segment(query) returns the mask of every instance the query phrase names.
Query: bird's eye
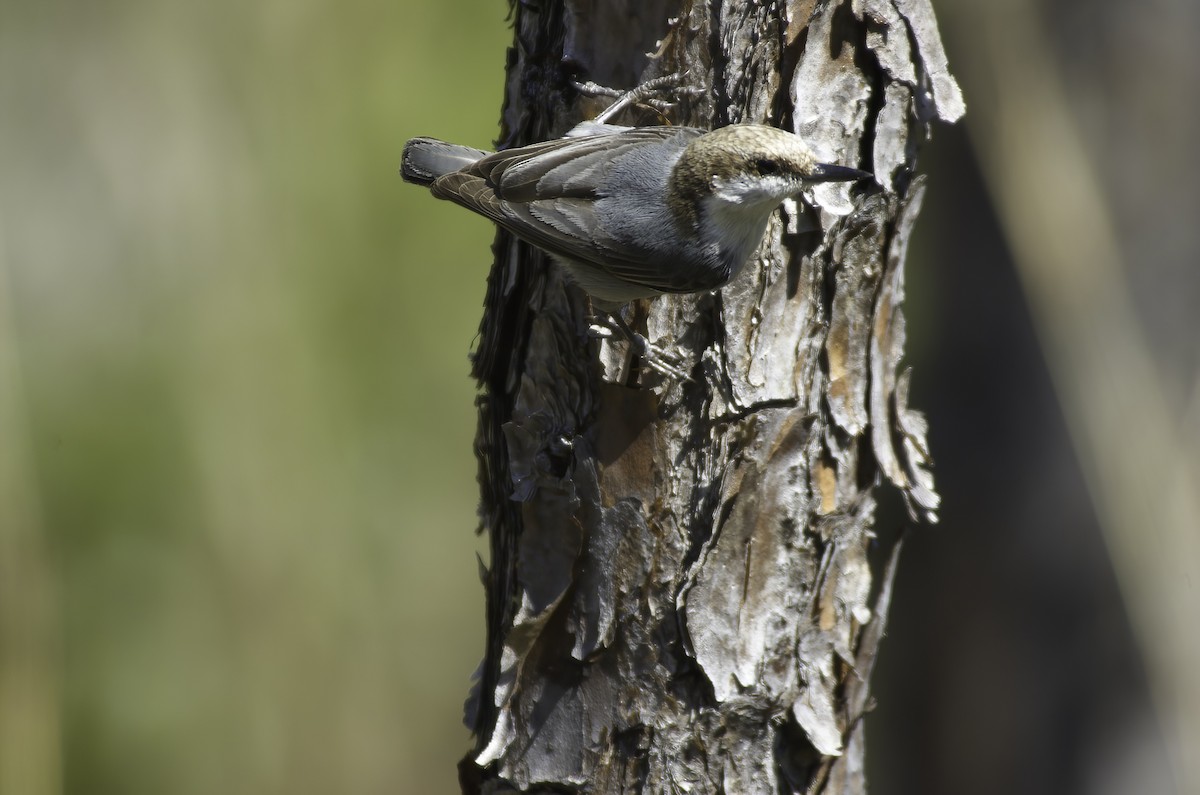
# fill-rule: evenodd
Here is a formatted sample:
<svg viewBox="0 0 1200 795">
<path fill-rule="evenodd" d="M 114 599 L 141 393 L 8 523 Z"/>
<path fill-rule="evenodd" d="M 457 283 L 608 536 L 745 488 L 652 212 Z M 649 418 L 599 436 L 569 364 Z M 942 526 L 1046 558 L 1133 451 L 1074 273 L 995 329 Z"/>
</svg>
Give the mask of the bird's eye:
<svg viewBox="0 0 1200 795">
<path fill-rule="evenodd" d="M 755 161 L 755 165 L 757 172 L 761 175 L 769 175 L 778 173 L 780 171 L 778 162 L 772 159 L 764 158 L 760 158 Z"/>
</svg>

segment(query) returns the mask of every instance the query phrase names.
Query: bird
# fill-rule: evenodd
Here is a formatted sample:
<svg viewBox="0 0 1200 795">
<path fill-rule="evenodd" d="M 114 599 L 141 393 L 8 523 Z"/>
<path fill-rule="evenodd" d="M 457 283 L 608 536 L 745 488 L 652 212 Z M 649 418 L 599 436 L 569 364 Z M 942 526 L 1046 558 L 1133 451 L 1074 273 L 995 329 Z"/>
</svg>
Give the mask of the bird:
<svg viewBox="0 0 1200 795">
<path fill-rule="evenodd" d="M 693 293 L 719 289 L 738 274 L 762 241 L 770 215 L 785 200 L 820 182 L 860 180 L 873 175 L 851 167 L 820 162 L 801 136 L 760 124 L 734 124 L 711 130 L 682 126 L 630 127 L 589 120 L 578 125 L 562 137 L 492 153 L 423 136 L 409 140 L 403 150 L 401 172 L 403 179 L 487 218 L 557 260 L 597 308 L 610 314 L 631 301 L 671 293 Z"/>
</svg>

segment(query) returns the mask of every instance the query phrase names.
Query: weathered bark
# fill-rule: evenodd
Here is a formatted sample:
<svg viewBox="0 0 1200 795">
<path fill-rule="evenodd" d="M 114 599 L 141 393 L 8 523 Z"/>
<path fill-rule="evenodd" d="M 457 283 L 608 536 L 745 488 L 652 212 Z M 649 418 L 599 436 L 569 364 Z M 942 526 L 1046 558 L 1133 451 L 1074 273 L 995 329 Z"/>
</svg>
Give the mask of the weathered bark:
<svg viewBox="0 0 1200 795">
<path fill-rule="evenodd" d="M 487 654 L 467 714 L 479 744 L 461 764 L 464 792 L 864 792 L 862 722 L 869 676 L 883 628 L 896 549 L 879 584 L 868 561 L 877 486 L 886 480 L 900 490 L 915 517 L 932 519 L 936 507 L 922 417 L 907 406 L 908 373 L 898 371 L 904 345 L 903 270 L 907 239 L 921 203 L 922 180 L 913 178 L 916 151 L 935 115 L 951 121 L 962 114 L 962 100 L 947 68 L 928 0 L 877 0 L 630 4 L 549 0 L 515 6 L 516 44 L 510 54 L 502 146 L 559 136 L 585 113 L 568 81 L 576 77 L 625 88 L 653 76 L 687 70 L 689 83 L 710 88 L 705 97 L 681 100 L 675 122 L 710 127 L 738 121 L 761 121 L 800 132 L 823 160 L 867 168 L 877 174 L 874 186 L 827 185 L 777 215 L 758 257 L 720 293 L 662 298 L 634 306 L 632 319 L 686 361 L 692 381 L 665 384 L 630 370 L 621 345 L 588 340 L 586 300 L 542 256 L 501 232 L 474 366 L 482 387 L 478 441 L 482 523 L 491 540 Z"/>
</svg>

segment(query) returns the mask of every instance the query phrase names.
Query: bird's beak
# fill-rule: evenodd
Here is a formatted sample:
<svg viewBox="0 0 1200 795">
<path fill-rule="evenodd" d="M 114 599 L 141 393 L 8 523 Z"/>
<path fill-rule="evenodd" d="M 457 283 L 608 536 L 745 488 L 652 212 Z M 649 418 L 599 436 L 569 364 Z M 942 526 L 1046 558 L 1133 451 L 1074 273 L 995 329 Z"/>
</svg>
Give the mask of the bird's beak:
<svg viewBox="0 0 1200 795">
<path fill-rule="evenodd" d="M 805 178 L 806 182 L 854 181 L 865 178 L 874 177 L 871 173 L 853 168 L 829 164 L 815 164 Z"/>
</svg>

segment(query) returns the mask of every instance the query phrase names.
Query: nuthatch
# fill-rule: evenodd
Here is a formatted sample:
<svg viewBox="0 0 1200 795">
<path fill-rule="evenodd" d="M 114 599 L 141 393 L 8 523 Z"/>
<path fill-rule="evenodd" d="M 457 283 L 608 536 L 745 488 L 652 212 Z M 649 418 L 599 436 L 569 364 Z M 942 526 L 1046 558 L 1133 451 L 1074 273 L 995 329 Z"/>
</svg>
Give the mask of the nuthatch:
<svg viewBox="0 0 1200 795">
<path fill-rule="evenodd" d="M 609 312 L 632 300 L 667 293 L 690 293 L 720 288 L 737 274 L 761 242 L 771 213 L 782 201 L 819 182 L 857 180 L 871 175 L 853 168 L 819 163 L 799 136 L 768 126 L 741 124 L 712 130 L 670 126 L 626 127 L 585 121 L 562 138 L 494 153 L 426 138 L 412 138 L 404 148 L 401 172 L 406 181 L 429 187 L 435 197 L 450 200 L 486 217 L 557 259 L 598 308 Z"/>
</svg>

